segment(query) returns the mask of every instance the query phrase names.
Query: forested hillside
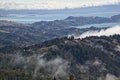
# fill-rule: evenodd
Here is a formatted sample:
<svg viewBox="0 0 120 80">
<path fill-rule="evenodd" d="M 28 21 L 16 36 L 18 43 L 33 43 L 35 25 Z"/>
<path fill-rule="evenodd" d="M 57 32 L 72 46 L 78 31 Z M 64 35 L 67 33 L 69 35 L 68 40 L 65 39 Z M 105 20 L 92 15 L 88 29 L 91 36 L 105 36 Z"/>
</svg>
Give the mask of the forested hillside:
<svg viewBox="0 0 120 80">
<path fill-rule="evenodd" d="M 74 39 L 74 37 L 70 37 L 58 38 L 43 42 L 44 43 L 34 45 L 32 46 L 20 48 L 16 46 L 10 46 L 4 47 L 0 49 L 0 80 L 108 80 L 110 79 L 115 80 L 119 80 L 120 78 L 120 37 L 119 35 L 115 35 L 113 36 L 107 37 L 103 36 L 99 37 L 90 37 L 83 39 Z"/>
</svg>

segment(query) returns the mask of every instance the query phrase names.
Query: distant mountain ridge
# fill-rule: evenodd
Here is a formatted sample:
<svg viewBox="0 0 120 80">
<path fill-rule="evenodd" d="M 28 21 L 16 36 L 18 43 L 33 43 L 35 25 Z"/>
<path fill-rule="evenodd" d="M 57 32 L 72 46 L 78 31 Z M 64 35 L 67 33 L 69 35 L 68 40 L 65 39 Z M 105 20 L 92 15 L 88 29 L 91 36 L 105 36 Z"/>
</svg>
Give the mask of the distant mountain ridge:
<svg viewBox="0 0 120 80">
<path fill-rule="evenodd" d="M 96 17 L 98 16 L 94 17 L 90 16 L 92 17 L 86 17 L 82 16 L 78 17 L 70 16 L 63 20 L 59 20 L 49 21 L 43 21 L 37 22 L 30 24 L 26 24 L 18 23 L 10 21 L 0 20 L 0 26 L 22 26 L 20 27 L 25 26 L 31 26 L 32 28 L 32 26 L 47 27 L 57 27 L 55 28 L 59 27 L 64 28 L 65 27 L 78 26 L 92 24 L 108 23 L 115 22 L 120 22 L 120 14 L 112 16 L 110 18 L 104 17 Z"/>
<path fill-rule="evenodd" d="M 120 13 L 119 15 L 111 16 L 111 18 L 101 17 L 86 17 L 82 16 L 78 17 L 69 16 L 69 17 L 63 20 L 48 21 L 44 21 L 36 22 L 31 25 L 35 25 L 34 26 L 36 25 L 42 27 L 42 26 L 45 27 L 52 27 L 50 26 L 55 27 L 63 27 L 78 26 L 90 24 L 104 23 L 119 22 L 120 22 Z"/>
</svg>

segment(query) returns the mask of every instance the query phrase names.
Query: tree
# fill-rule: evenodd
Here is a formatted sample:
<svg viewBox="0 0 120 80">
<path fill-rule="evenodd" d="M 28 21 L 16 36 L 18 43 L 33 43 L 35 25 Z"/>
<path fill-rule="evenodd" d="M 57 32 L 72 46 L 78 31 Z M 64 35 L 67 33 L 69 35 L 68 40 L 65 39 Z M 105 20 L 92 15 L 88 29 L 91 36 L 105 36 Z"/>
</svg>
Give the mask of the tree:
<svg viewBox="0 0 120 80">
<path fill-rule="evenodd" d="M 69 80 L 75 80 L 75 77 L 72 75 L 70 75 Z"/>
<path fill-rule="evenodd" d="M 51 80 L 57 80 L 55 77 Z"/>
</svg>

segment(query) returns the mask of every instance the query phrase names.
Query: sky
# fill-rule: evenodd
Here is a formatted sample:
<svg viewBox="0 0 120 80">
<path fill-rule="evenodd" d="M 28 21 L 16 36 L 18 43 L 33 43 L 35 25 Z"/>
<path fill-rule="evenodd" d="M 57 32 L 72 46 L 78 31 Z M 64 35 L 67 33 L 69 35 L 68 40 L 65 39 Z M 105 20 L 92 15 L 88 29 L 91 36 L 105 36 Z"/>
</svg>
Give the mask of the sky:
<svg viewBox="0 0 120 80">
<path fill-rule="evenodd" d="M 120 3 L 120 0 L 0 0 L 0 9 L 58 9 L 71 8 L 86 7 L 92 6 L 107 5 L 112 4 L 116 4 Z"/>
</svg>

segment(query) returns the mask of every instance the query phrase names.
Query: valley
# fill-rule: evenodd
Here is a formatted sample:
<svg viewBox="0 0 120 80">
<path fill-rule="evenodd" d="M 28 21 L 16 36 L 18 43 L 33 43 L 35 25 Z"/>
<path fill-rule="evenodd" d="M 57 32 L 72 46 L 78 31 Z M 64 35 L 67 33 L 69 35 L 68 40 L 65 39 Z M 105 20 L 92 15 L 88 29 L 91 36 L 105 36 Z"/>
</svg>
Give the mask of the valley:
<svg viewBox="0 0 120 80">
<path fill-rule="evenodd" d="M 23 0 L 0 0 L 0 80 L 120 80 L 120 1 L 118 0 L 73 0 L 69 1 L 63 0 Z"/>
</svg>

